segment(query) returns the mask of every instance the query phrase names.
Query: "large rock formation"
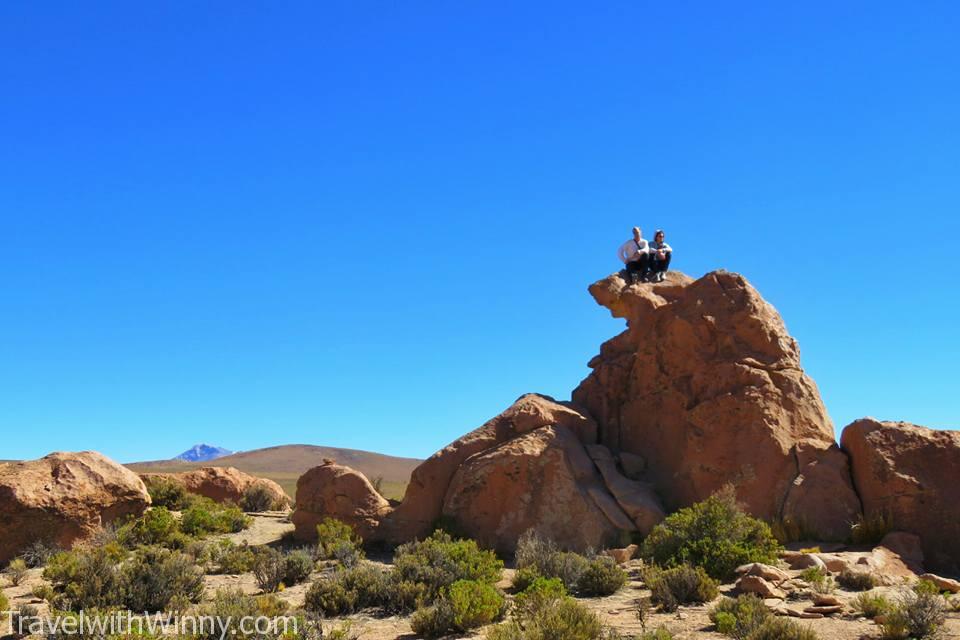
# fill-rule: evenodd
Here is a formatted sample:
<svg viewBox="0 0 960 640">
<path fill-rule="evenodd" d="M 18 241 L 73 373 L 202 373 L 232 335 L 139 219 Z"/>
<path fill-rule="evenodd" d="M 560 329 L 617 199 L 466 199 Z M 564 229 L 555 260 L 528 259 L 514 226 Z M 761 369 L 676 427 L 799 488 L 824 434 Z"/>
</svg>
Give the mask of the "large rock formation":
<svg viewBox="0 0 960 640">
<path fill-rule="evenodd" d="M 600 442 L 613 450 L 641 457 L 646 462 L 644 475 L 671 510 L 705 499 L 728 482 L 734 484 L 739 499 L 753 515 L 774 521 L 788 519 L 826 539 L 845 538 L 861 507 L 851 485 L 844 455 L 836 447 L 832 425 L 813 381 L 801 370 L 797 342 L 789 336 L 779 315 L 741 275 L 719 271 L 695 280 L 672 272 L 664 283 L 628 286 L 618 274 L 591 285 L 590 293 L 616 317 L 627 319 L 627 330 L 601 346 L 600 354 L 589 363 L 593 371 L 573 393 L 573 402 L 589 411 L 598 424 Z"/>
<path fill-rule="evenodd" d="M 920 536 L 927 568 L 952 573 L 960 573 L 960 432 L 934 430 L 903 422 L 882 422 L 866 417 L 844 428 L 841 444 L 850 455 L 854 482 L 868 517 L 879 516 L 890 518 L 894 529 L 914 533 Z"/>
<path fill-rule="evenodd" d="M 207 497 L 218 502 L 232 502 L 241 504 L 247 491 L 254 487 L 263 488 L 271 498 L 276 509 L 286 509 L 291 501 L 280 485 L 272 480 L 251 475 L 232 467 L 217 467 L 211 466 L 185 472 L 173 473 L 144 473 L 140 476 L 148 486 L 154 481 L 161 479 L 177 483 L 183 486 L 188 492 Z"/>
<path fill-rule="evenodd" d="M 329 516 L 349 524 L 359 536 L 366 540 L 375 539 L 380 520 L 390 509 L 390 503 L 381 496 L 362 473 L 328 459 L 321 465 L 309 470 L 299 478 L 297 485 L 295 509 L 290 521 L 295 525 L 295 537 L 302 541 L 315 541 L 317 537 L 316 526 Z"/>
<path fill-rule="evenodd" d="M 77 453 L 52 453 L 42 459 L 0 466 L 0 564 L 14 557 L 31 542 L 41 540 L 67 548 L 93 535 L 104 525 L 124 516 L 141 514 L 150 503 L 150 498 L 142 480 L 133 472 L 98 453 L 89 451 Z"/>
</svg>

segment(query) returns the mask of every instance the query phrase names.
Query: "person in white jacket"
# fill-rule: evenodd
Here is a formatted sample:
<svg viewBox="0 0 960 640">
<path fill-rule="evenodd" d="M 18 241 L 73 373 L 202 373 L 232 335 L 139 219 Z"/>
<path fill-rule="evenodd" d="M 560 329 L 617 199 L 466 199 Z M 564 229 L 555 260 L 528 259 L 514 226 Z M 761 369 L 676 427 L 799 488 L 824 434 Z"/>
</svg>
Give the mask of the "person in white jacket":
<svg viewBox="0 0 960 640">
<path fill-rule="evenodd" d="M 650 272 L 650 256 L 648 243 L 642 236 L 642 230 L 638 227 L 633 227 L 633 238 L 624 243 L 618 250 L 618 257 L 626 265 L 625 278 L 628 285 L 640 280 L 645 282 Z"/>
<path fill-rule="evenodd" d="M 650 267 L 653 282 L 662 282 L 669 267 L 672 255 L 672 248 L 665 241 L 665 235 L 662 229 L 655 232 L 654 240 L 649 245 Z"/>
</svg>

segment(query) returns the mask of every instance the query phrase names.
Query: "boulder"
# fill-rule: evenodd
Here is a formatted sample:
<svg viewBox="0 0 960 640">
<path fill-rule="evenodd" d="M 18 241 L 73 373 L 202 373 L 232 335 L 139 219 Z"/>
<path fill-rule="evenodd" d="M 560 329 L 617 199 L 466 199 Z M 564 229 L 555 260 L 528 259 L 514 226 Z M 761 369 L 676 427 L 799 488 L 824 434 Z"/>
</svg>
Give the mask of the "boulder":
<svg viewBox="0 0 960 640">
<path fill-rule="evenodd" d="M 613 559 L 619 564 L 623 564 L 633 559 L 639 551 L 639 546 L 636 544 L 631 544 L 623 548 L 606 549 L 603 553 Z"/>
<path fill-rule="evenodd" d="M 379 494 L 366 477 L 361 473 L 331 460 L 325 460 L 323 464 L 309 470 L 298 479 L 295 506 L 291 521 L 295 526 L 295 537 L 302 541 L 317 541 L 316 526 L 326 518 L 336 518 L 351 526 L 358 535 L 365 540 L 375 540 L 380 521 L 390 510 L 390 503 Z"/>
<path fill-rule="evenodd" d="M 480 427 L 453 442 L 431 456 L 413 471 L 402 502 L 398 507 L 388 514 L 382 524 L 381 535 L 389 542 L 400 543 L 429 535 L 442 512 L 446 496 L 454 475 L 467 460 L 514 438 L 542 427 L 552 425 L 561 426 L 573 433 L 578 441 L 585 444 L 596 443 L 597 427 L 593 419 L 569 403 L 557 402 L 547 396 L 528 394 L 521 397 L 509 408 Z"/>
<path fill-rule="evenodd" d="M 927 573 L 919 576 L 920 579 L 928 581 L 934 584 L 942 592 L 948 592 L 953 594 L 960 593 L 960 581 L 939 576 L 935 574 Z"/>
<path fill-rule="evenodd" d="M 741 275 L 719 271 L 694 280 L 673 271 L 663 283 L 627 286 L 618 274 L 591 285 L 590 292 L 599 303 L 627 322 L 627 330 L 601 346 L 600 354 L 589 363 L 593 371 L 573 393 L 573 401 L 591 414 L 599 428 L 599 442 L 616 452 L 639 456 L 647 463 L 643 475 L 671 511 L 705 499 L 729 482 L 735 486 L 738 498 L 751 514 L 769 520 L 792 519 L 822 539 L 844 539 L 861 509 L 845 466 L 844 454 L 836 447 L 833 429 L 814 382 L 801 370 L 798 343 L 788 334 L 780 316 Z"/>
<path fill-rule="evenodd" d="M 867 516 L 884 516 L 890 520 L 894 529 L 916 534 L 921 538 L 926 567 L 948 573 L 960 573 L 960 474 L 960 432 L 935 430 L 903 422 L 883 422 L 870 418 L 865 418 L 848 425 L 843 432 L 840 444 L 850 457 L 853 477 Z"/>
<path fill-rule="evenodd" d="M 772 584 L 768 580 L 756 575 L 745 575 L 738 579 L 735 586 L 738 591 L 742 593 L 753 593 L 764 599 L 777 599 L 782 600 L 786 598 L 786 593 Z"/>
<path fill-rule="evenodd" d="M 760 577 L 775 585 L 778 585 L 790 579 L 790 575 L 778 568 L 761 563 L 750 563 L 736 568 L 735 573 L 742 576 L 747 575 Z"/>
<path fill-rule="evenodd" d="M 512 552 L 520 535 L 531 529 L 553 540 L 562 547 L 576 550 L 609 546 L 617 542 L 622 532 L 635 530 L 635 524 L 610 493 L 579 438 L 571 429 L 560 425 L 539 427 L 471 457 L 458 468 L 448 488 L 441 513 L 482 545 L 503 552 Z"/>
<path fill-rule="evenodd" d="M 204 496 L 218 502 L 233 502 L 241 505 L 245 493 L 254 486 L 261 487 L 268 491 L 277 509 L 284 509 L 290 506 L 290 500 L 280 485 L 272 480 L 251 475 L 232 467 L 211 466 L 190 471 L 175 473 L 145 473 L 140 476 L 148 486 L 159 478 L 181 484 L 188 492 Z"/>
<path fill-rule="evenodd" d="M 31 542 L 41 540 L 67 548 L 92 536 L 104 525 L 123 517 L 140 515 L 150 503 L 150 497 L 143 482 L 136 474 L 99 453 L 88 451 L 78 453 L 56 452 L 38 460 L 0 465 L 0 563 L 10 560 Z"/>
</svg>

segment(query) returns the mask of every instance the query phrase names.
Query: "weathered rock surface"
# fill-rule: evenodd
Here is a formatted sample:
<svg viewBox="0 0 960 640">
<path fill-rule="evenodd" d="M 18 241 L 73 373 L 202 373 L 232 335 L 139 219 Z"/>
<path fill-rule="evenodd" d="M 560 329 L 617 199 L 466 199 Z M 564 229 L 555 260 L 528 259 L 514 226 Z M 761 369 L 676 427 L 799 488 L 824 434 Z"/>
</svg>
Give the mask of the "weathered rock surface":
<svg viewBox="0 0 960 640">
<path fill-rule="evenodd" d="M 280 485 L 269 479 L 251 475 L 232 467 L 220 467 L 213 466 L 180 473 L 145 473 L 140 476 L 148 486 L 157 479 L 163 479 L 181 484 L 188 492 L 207 497 L 215 501 L 241 503 L 246 492 L 254 486 L 263 488 L 268 492 L 277 508 L 283 509 L 289 506 L 290 500 Z"/>
<path fill-rule="evenodd" d="M 104 525 L 124 516 L 141 514 L 151 502 L 143 482 L 136 474 L 99 453 L 87 451 L 76 453 L 56 452 L 38 460 L 0 465 L 0 562 L 7 562 L 31 542 L 42 540 L 67 548 L 92 536 Z"/>
<path fill-rule="evenodd" d="M 352 526 L 357 534 L 365 540 L 374 539 L 381 519 L 390 509 L 390 503 L 381 496 L 363 474 L 346 466 L 327 460 L 324 464 L 309 470 L 298 479 L 295 508 L 290 520 L 295 526 L 295 537 L 302 541 L 315 541 L 317 537 L 316 525 L 328 517 L 336 518 Z"/>
<path fill-rule="evenodd" d="M 387 516 L 383 523 L 382 535 L 389 541 L 397 543 L 428 535 L 441 515 L 450 484 L 458 470 L 471 456 L 477 455 L 519 436 L 545 426 L 562 426 L 575 435 L 578 441 L 585 444 L 596 442 L 596 424 L 592 419 L 568 403 L 561 403 L 537 394 L 528 394 L 519 399 L 505 411 L 437 452 L 414 470 L 402 503 Z"/>
<path fill-rule="evenodd" d="M 882 422 L 866 417 L 844 428 L 841 445 L 851 458 L 852 474 L 866 515 L 882 514 L 890 518 L 895 529 L 920 535 L 927 568 L 950 573 L 960 573 L 960 432 L 934 430 L 903 422 Z"/>
<path fill-rule="evenodd" d="M 646 462 L 645 476 L 671 511 L 704 499 L 728 483 L 735 485 L 738 497 L 752 514 L 770 520 L 793 518 L 826 539 L 845 537 L 861 506 L 844 469 L 844 456 L 835 446 L 833 429 L 814 382 L 801 370 L 798 345 L 788 334 L 779 315 L 741 275 L 719 271 L 695 280 L 672 272 L 664 283 L 627 286 L 618 274 L 591 285 L 590 293 L 616 317 L 627 319 L 627 330 L 604 344 L 590 365 L 594 372 L 573 392 L 573 402 L 589 411 L 599 425 L 599 444 L 642 457 Z"/>
<path fill-rule="evenodd" d="M 745 575 L 738 579 L 735 586 L 738 591 L 742 593 L 753 593 L 765 599 L 769 598 L 782 600 L 786 598 L 786 593 L 767 580 L 757 575 Z"/>
</svg>

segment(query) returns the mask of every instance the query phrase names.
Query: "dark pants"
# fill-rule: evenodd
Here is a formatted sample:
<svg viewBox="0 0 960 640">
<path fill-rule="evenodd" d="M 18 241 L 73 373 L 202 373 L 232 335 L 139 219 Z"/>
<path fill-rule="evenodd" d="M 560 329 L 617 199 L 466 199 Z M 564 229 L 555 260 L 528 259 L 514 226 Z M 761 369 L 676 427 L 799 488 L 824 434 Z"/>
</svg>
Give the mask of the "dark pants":
<svg viewBox="0 0 960 640">
<path fill-rule="evenodd" d="M 626 263 L 626 272 L 628 283 L 638 279 L 643 280 L 650 272 L 650 256 L 645 253 L 638 255 L 636 260 Z"/>
<path fill-rule="evenodd" d="M 650 254 L 650 269 L 652 273 L 665 272 L 668 270 L 671 259 L 672 252 L 666 252 L 665 256 L 662 260 L 655 254 Z"/>
</svg>

